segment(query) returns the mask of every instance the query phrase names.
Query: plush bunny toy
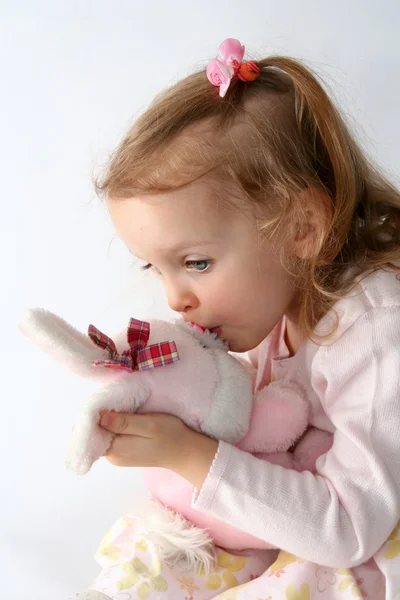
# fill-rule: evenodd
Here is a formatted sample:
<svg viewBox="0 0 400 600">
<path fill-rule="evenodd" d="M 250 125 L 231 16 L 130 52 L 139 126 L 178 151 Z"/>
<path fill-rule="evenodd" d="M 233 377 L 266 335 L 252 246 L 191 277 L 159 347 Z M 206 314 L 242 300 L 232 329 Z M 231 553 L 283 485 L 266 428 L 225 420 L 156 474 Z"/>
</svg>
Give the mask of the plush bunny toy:
<svg viewBox="0 0 400 600">
<path fill-rule="evenodd" d="M 100 411 L 105 410 L 145 413 L 158 412 L 173 414 L 182 419 L 188 426 L 213 438 L 236 445 L 242 449 L 288 468 L 313 470 L 316 458 L 327 450 L 331 442 L 329 434 L 312 429 L 307 431 L 294 453 L 286 452 L 304 433 L 308 428 L 309 407 L 299 388 L 293 384 L 273 383 L 253 394 L 254 371 L 229 353 L 226 343 L 214 333 L 194 327 L 180 319 L 173 322 L 153 320 L 148 323 L 130 319 L 128 330 L 121 331 L 111 339 L 90 324 L 87 336 L 80 332 L 60 317 L 44 309 L 36 308 L 27 311 L 19 325 L 20 330 L 38 346 L 72 371 L 96 382 L 96 389 L 88 400 L 74 426 L 68 448 L 66 467 L 79 474 L 87 473 L 95 461 L 107 451 L 115 435 L 99 427 Z M 182 547 L 190 565 L 209 560 L 211 543 L 230 548 L 271 548 L 265 542 L 190 508 L 192 488 L 188 485 L 185 493 L 184 480 L 166 469 L 144 469 L 146 483 L 157 503 L 149 501 L 148 510 L 136 511 L 136 517 L 151 524 L 158 540 L 162 557 L 170 563 L 182 558 Z M 184 518 L 177 520 L 177 513 Z"/>
</svg>

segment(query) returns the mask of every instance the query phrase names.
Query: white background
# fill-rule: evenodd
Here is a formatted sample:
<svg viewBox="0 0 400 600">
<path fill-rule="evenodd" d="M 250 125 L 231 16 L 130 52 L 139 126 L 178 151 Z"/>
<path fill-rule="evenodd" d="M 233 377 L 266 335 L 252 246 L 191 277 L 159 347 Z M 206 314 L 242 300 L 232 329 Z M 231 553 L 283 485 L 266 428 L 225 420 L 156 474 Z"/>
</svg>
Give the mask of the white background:
<svg viewBox="0 0 400 600">
<path fill-rule="evenodd" d="M 90 583 L 99 569 L 91 556 L 109 525 L 126 510 L 137 493 L 145 493 L 138 470 L 115 468 L 103 459 L 83 478 L 64 470 L 66 444 L 74 419 L 79 412 L 77 382 L 16 332 L 18 320 L 26 306 L 43 306 L 58 313 L 84 332 L 91 321 L 108 334 L 125 325 L 129 317 L 172 317 L 157 284 L 144 277 L 114 234 L 106 210 L 94 194 L 90 177 L 98 171 L 127 127 L 161 89 L 194 70 L 206 66 L 225 37 L 237 37 L 246 47 L 248 59 L 278 52 L 303 59 L 323 76 L 355 127 L 363 145 L 399 183 L 400 7 L 398 0 L 243 0 L 202 0 L 198 2 L 171 0 L 76 0 L 45 2 L 0 0 L 0 127 L 1 203 L 0 236 L 1 370 L 4 384 L 1 402 L 0 586 L 4 600 L 66 600 Z"/>
</svg>

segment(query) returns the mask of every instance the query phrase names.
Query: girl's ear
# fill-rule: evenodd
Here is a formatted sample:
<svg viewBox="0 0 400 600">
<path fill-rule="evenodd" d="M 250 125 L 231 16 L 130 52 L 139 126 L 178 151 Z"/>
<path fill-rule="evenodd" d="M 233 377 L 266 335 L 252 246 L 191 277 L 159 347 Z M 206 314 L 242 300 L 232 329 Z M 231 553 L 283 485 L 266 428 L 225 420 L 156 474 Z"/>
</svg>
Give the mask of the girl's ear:
<svg viewBox="0 0 400 600">
<path fill-rule="evenodd" d="M 331 202 L 327 195 L 323 190 L 316 188 L 306 188 L 295 201 L 298 207 L 294 221 L 293 240 L 293 249 L 296 257 L 305 260 L 311 259 L 318 254 L 328 234 L 332 217 L 332 209 Z"/>
</svg>

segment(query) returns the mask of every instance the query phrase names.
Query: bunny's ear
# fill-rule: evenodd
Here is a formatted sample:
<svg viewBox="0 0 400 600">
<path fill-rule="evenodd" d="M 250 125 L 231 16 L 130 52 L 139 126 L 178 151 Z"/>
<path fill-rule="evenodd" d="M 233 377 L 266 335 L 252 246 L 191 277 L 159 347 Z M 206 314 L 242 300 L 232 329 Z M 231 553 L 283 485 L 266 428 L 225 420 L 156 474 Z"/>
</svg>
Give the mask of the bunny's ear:
<svg viewBox="0 0 400 600">
<path fill-rule="evenodd" d="M 92 362 L 108 358 L 108 354 L 105 350 L 94 345 L 88 336 L 79 331 L 57 315 L 43 308 L 31 308 L 25 312 L 18 326 L 19 330 L 36 345 L 49 355 L 69 369 L 80 375 L 87 377 L 104 378 L 108 369 L 98 369 L 92 366 Z"/>
</svg>

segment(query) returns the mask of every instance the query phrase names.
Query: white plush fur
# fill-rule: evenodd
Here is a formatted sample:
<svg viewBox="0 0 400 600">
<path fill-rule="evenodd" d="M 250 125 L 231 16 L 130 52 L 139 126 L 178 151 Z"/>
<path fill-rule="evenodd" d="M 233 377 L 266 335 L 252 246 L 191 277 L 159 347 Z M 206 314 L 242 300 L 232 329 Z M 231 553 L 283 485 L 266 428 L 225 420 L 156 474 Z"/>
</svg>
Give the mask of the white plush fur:
<svg viewBox="0 0 400 600">
<path fill-rule="evenodd" d="M 208 574 L 213 568 L 215 557 L 215 546 L 206 531 L 193 525 L 174 511 L 153 500 L 146 502 L 135 503 L 134 509 L 127 516 L 137 520 L 146 532 L 146 538 L 152 541 L 157 548 L 160 558 L 170 567 L 177 565 L 184 571 L 194 572 L 201 567 Z"/>
<path fill-rule="evenodd" d="M 98 427 L 100 410 L 113 409 L 119 412 L 168 412 L 180 417 L 187 425 L 212 437 L 232 443 L 238 442 L 246 433 L 249 426 L 252 401 L 251 382 L 244 369 L 227 351 L 226 343 L 211 332 L 199 332 L 181 319 L 171 322 L 152 320 L 148 345 L 166 340 L 173 340 L 177 343 L 180 359 L 178 363 L 145 371 L 131 373 L 93 366 L 93 361 L 108 359 L 108 353 L 94 344 L 91 340 L 60 317 L 44 309 L 36 308 L 27 311 L 20 323 L 20 330 L 46 352 L 74 372 L 98 383 L 98 389 L 88 398 L 76 423 L 69 442 L 66 462 L 67 468 L 79 474 L 87 474 L 94 461 L 103 456 L 111 444 L 115 435 Z M 126 329 L 112 336 L 119 352 L 127 347 Z"/>
</svg>

